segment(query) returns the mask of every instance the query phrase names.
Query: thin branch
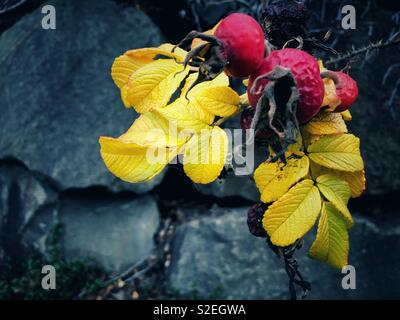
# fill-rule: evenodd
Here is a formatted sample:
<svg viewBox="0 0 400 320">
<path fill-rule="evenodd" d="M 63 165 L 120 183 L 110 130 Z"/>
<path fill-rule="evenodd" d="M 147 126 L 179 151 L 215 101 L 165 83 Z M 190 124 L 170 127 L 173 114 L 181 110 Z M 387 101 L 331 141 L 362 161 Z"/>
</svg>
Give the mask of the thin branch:
<svg viewBox="0 0 400 320">
<path fill-rule="evenodd" d="M 168 218 L 159 228 L 157 235 L 159 239 L 157 239 L 154 247 L 151 254 L 147 257 L 139 262 L 120 273 L 101 283 L 100 288 L 105 288 L 114 283 L 118 281 L 122 281 L 125 283 L 133 283 L 133 281 L 142 277 L 147 273 L 153 269 L 158 263 L 163 263 L 166 255 L 165 248 L 167 244 L 171 241 L 171 237 L 167 235 L 169 230 L 172 225 L 170 220 Z M 88 291 L 84 289 L 76 297 L 76 299 L 83 299 L 88 293 Z"/>
<path fill-rule="evenodd" d="M 325 65 L 329 66 L 330 65 L 335 65 L 341 62 L 348 61 L 353 59 L 363 54 L 367 55 L 371 53 L 371 51 L 376 50 L 378 50 L 386 48 L 397 45 L 400 45 L 400 31 L 391 36 L 387 41 L 383 42 L 382 40 L 378 42 L 374 43 L 371 43 L 370 45 L 363 47 L 359 49 L 353 49 L 345 54 L 340 56 L 336 58 L 331 59 L 326 62 Z"/>
</svg>

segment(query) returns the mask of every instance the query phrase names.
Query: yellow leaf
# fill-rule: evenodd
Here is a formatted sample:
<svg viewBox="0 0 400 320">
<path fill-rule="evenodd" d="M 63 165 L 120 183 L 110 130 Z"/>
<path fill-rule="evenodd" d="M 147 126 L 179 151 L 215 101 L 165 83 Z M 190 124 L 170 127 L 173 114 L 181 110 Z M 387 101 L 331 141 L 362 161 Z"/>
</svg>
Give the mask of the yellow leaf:
<svg viewBox="0 0 400 320">
<path fill-rule="evenodd" d="M 337 96 L 336 91 L 336 86 L 333 80 L 329 78 L 324 78 L 323 80 L 325 91 L 324 97 L 322 105 L 324 107 L 328 107 L 326 110 L 330 111 L 334 111 L 336 108 L 338 106 L 342 103 L 339 97 Z"/>
<path fill-rule="evenodd" d="M 249 106 L 250 102 L 249 104 L 249 101 L 247 93 L 243 93 L 245 94 L 240 95 L 239 100 L 240 98 L 240 105 L 245 106 Z"/>
<path fill-rule="evenodd" d="M 225 117 L 233 115 L 238 109 L 238 105 L 240 101 L 239 95 L 232 89 L 228 87 L 209 87 L 197 90 L 189 93 L 189 97 L 190 103 L 195 103 L 198 107 L 202 108 L 210 113 L 221 117 Z"/>
<path fill-rule="evenodd" d="M 254 174 L 255 183 L 261 194 L 261 199 L 265 204 L 277 200 L 282 196 L 296 183 L 307 175 L 309 170 L 309 159 L 304 155 L 301 159 L 294 158 L 288 159 L 286 165 L 280 161 L 273 163 L 266 162 L 260 165 L 256 170 Z"/>
<path fill-rule="evenodd" d="M 352 116 L 349 110 L 346 110 L 340 113 L 345 121 L 350 121 L 352 120 Z"/>
<path fill-rule="evenodd" d="M 201 109 L 203 110 L 211 115 L 215 115 L 223 117 L 230 116 L 236 112 L 240 101 L 238 94 L 234 90 L 229 87 L 229 78 L 223 73 L 212 80 L 203 82 L 192 88 L 188 95 L 189 104 L 194 105 L 197 109 Z M 187 79 L 181 93 L 181 97 L 185 96 L 192 83 L 197 79 L 198 73 L 192 73 Z"/>
<path fill-rule="evenodd" d="M 332 136 L 324 136 L 308 146 L 309 158 L 316 163 L 322 166 L 336 170 L 352 172 L 364 170 L 364 164 L 360 154 L 360 142 L 358 138 L 351 134 L 342 134 L 344 135 Z"/>
<path fill-rule="evenodd" d="M 132 143 L 124 142 L 123 140 L 106 137 L 100 137 L 99 142 L 101 146 L 101 155 L 105 164 L 110 172 L 121 179 L 128 182 L 134 183 L 147 181 L 153 178 L 161 172 L 169 162 L 169 161 L 177 155 L 177 148 L 154 148 L 152 149 Z"/>
<path fill-rule="evenodd" d="M 336 86 L 333 80 L 329 78 L 324 78 L 323 80 L 325 92 L 323 101 L 322 106 L 325 107 L 330 107 L 325 110 L 332 111 L 334 111 L 335 108 L 340 105 L 341 102 L 339 98 L 336 93 Z M 327 70 L 324 65 L 322 60 L 318 61 L 320 72 L 327 71 Z"/>
<path fill-rule="evenodd" d="M 212 87 L 228 87 L 229 85 L 229 79 L 227 75 L 223 73 L 219 75 L 214 79 L 210 81 L 206 81 L 196 85 L 196 86 L 191 89 L 191 95 L 193 95 L 198 90 L 199 90 Z M 184 96 L 187 92 L 190 87 L 197 78 L 199 74 L 198 72 L 194 73 L 191 73 L 187 78 L 181 92 L 181 96 Z"/>
<path fill-rule="evenodd" d="M 129 106 L 133 106 L 138 113 L 144 113 L 153 109 L 165 106 L 169 101 L 174 92 L 177 90 L 183 80 L 189 72 L 189 68 L 183 69 L 184 67 L 171 59 L 161 59 L 152 62 L 144 66 L 130 76 L 127 86 L 126 100 Z"/>
<path fill-rule="evenodd" d="M 133 124 L 127 132 L 119 137 L 119 139 L 127 143 L 134 143 L 141 146 L 173 147 L 179 146 L 183 144 L 187 141 L 188 137 L 181 133 L 173 123 L 153 112 L 148 112 L 141 115 L 135 120 Z"/>
<path fill-rule="evenodd" d="M 173 45 L 169 44 L 164 44 L 157 48 L 145 48 L 135 49 L 127 51 L 122 55 L 115 59 L 111 69 L 111 74 L 114 81 L 116 85 L 120 88 L 127 84 L 130 76 L 136 71 L 140 68 L 147 64 L 151 62 L 158 56 L 165 56 L 177 59 L 178 61 L 182 61 L 186 55 L 186 51 L 181 49 L 176 51 L 176 53 L 171 53 Z"/>
<path fill-rule="evenodd" d="M 339 113 L 331 113 L 323 111 L 313 118 L 308 124 L 303 127 L 309 134 L 314 135 L 323 135 L 340 134 L 347 133 L 347 128 L 345 123 L 342 117 Z"/>
<path fill-rule="evenodd" d="M 175 59 L 180 62 L 183 62 L 188 52 L 185 50 L 179 47 L 175 47 L 175 45 L 168 43 L 164 43 L 157 48 L 164 51 L 164 53 L 160 55 L 169 56 Z M 175 50 L 174 51 L 174 52 L 171 51 Z"/>
<path fill-rule="evenodd" d="M 122 55 L 115 59 L 111 69 L 111 75 L 113 80 L 116 85 L 120 88 L 127 84 L 130 76 L 132 74 L 141 67 L 148 63 L 152 61 L 152 59 L 145 59 L 147 58 L 139 59 L 134 59 L 126 55 Z"/>
<path fill-rule="evenodd" d="M 324 65 L 322 60 L 318 60 L 318 64 L 320 69 L 320 72 L 325 71 L 327 70 Z"/>
<path fill-rule="evenodd" d="M 366 188 L 366 184 L 365 171 L 348 172 L 335 170 L 323 167 L 311 162 L 310 165 L 312 172 L 314 178 L 322 175 L 327 174 L 335 176 L 347 182 L 351 190 L 351 197 L 356 198 L 362 195 Z"/>
<path fill-rule="evenodd" d="M 304 143 L 304 146 L 308 146 L 313 143 L 320 139 L 321 137 L 321 135 L 312 135 L 306 130 L 305 129 L 303 125 L 301 128 L 301 133 L 302 139 Z"/>
<path fill-rule="evenodd" d="M 310 249 L 309 254 L 311 258 L 327 263 L 335 268 L 341 269 L 348 264 L 349 243 L 349 239 L 345 220 L 342 217 L 333 205 L 327 202 L 324 202 L 322 208 L 321 214 L 318 226 L 317 236 Z"/>
<path fill-rule="evenodd" d="M 176 99 L 172 104 L 162 108 L 155 109 L 155 112 L 161 115 L 171 122 L 175 122 L 178 128 L 197 131 L 206 128 L 213 123 L 215 117 L 203 109 L 198 107 L 191 103 L 183 97 Z"/>
<path fill-rule="evenodd" d="M 125 86 L 121 87 L 120 91 L 121 95 L 121 98 L 125 107 L 128 108 L 130 107 L 130 102 L 128 100 L 128 89 L 129 89 L 127 85 L 123 85 Z"/>
<path fill-rule="evenodd" d="M 344 181 L 337 177 L 330 175 L 323 175 L 316 178 L 318 188 L 327 200 L 329 200 L 343 216 L 346 220 L 349 227 L 353 226 L 353 220 L 350 212 L 347 207 L 347 205 L 351 195 L 351 191 L 349 185 Z"/>
<path fill-rule="evenodd" d="M 145 65 L 153 61 L 153 59 L 156 55 L 159 50 L 156 48 L 142 48 L 125 52 L 125 54 L 120 56 L 115 59 L 111 69 L 111 75 L 116 85 L 120 88 L 127 84 L 130 76 L 132 74 L 140 68 Z"/>
<path fill-rule="evenodd" d="M 292 187 L 289 191 L 270 206 L 265 213 L 263 220 L 263 225 L 269 236 L 272 243 L 278 246 L 283 247 L 291 245 L 298 239 L 302 237 L 313 227 L 321 209 L 321 199 L 319 191 L 314 185 L 313 180 L 305 180 Z"/>
<path fill-rule="evenodd" d="M 224 130 L 218 127 L 211 127 L 207 130 L 203 130 L 196 134 L 194 134 L 185 147 L 183 162 L 184 166 L 184 171 L 189 178 L 195 183 L 206 184 L 215 180 L 220 174 L 224 166 L 228 148 L 228 138 Z"/>
</svg>

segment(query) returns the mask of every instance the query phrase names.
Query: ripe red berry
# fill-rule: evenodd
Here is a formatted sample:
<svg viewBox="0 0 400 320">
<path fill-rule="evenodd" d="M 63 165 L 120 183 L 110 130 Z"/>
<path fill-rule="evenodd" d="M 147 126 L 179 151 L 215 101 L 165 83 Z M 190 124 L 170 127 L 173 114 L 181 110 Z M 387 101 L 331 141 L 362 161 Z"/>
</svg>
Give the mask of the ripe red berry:
<svg viewBox="0 0 400 320">
<path fill-rule="evenodd" d="M 232 76 L 241 78 L 243 77 L 247 77 L 256 72 L 263 60 L 265 48 L 264 43 L 264 34 L 262 29 L 258 22 L 250 16 L 240 13 L 233 13 L 222 20 L 215 31 L 215 37 L 219 39 L 223 44 L 223 54 L 227 62 L 225 69 L 226 73 Z"/>
<path fill-rule="evenodd" d="M 263 60 L 265 53 L 264 33 L 260 25 L 251 16 L 240 13 L 235 13 L 228 16 L 218 23 L 214 29 L 208 32 L 203 33 L 196 31 L 190 32 L 177 46 L 185 48 L 192 44 L 192 49 L 187 55 L 184 61 L 185 66 L 189 64 L 199 68 L 198 78 L 193 83 L 189 90 L 196 85 L 202 82 L 211 80 L 215 78 L 224 71 L 230 76 L 241 78 L 248 77 L 257 71 Z M 199 38 L 201 41 L 192 42 Z"/>
<path fill-rule="evenodd" d="M 341 101 L 341 103 L 337 108 L 336 106 L 335 112 L 341 112 L 349 109 L 351 105 L 355 102 L 358 96 L 358 87 L 356 81 L 346 74 L 342 72 L 334 72 L 337 77 L 338 83 L 336 83 L 336 93 L 338 97 Z"/>
<path fill-rule="evenodd" d="M 269 56 L 264 59 L 257 73 L 251 76 L 249 80 L 248 91 L 248 95 L 251 106 L 255 107 L 262 94 L 262 89 L 267 85 L 268 80 L 264 79 L 259 82 L 254 95 L 251 91 L 255 79 L 261 75 L 266 74 L 272 71 L 277 67 L 282 67 L 289 70 L 294 78 L 300 95 L 296 113 L 298 122 L 302 124 L 308 121 L 318 113 L 322 105 L 324 94 L 324 85 L 320 75 L 320 70 L 317 60 L 312 56 L 306 52 L 298 49 L 287 48 L 287 49 L 273 51 Z"/>
</svg>

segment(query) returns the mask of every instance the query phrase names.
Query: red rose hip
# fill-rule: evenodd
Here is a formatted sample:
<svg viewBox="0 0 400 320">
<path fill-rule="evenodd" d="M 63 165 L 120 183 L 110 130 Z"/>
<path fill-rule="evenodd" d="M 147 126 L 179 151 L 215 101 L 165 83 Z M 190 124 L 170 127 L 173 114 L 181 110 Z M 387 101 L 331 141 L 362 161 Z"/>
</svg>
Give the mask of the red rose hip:
<svg viewBox="0 0 400 320">
<path fill-rule="evenodd" d="M 253 18 L 245 14 L 239 13 L 233 13 L 221 21 L 215 32 L 215 37 L 219 39 L 223 44 L 223 54 L 227 61 L 227 64 L 224 70 L 230 75 L 236 77 L 247 77 L 256 72 L 263 60 L 265 51 L 264 40 L 264 34 L 262 28 Z"/>
<path fill-rule="evenodd" d="M 312 56 L 306 52 L 298 49 L 287 48 L 285 49 L 274 51 L 267 57 L 263 61 L 260 68 L 257 73 L 251 76 L 249 80 L 248 91 L 248 95 L 251 106 L 255 107 L 262 95 L 263 88 L 268 84 L 269 80 L 265 79 L 259 80 L 254 89 L 253 86 L 256 79 L 260 76 L 271 72 L 278 67 L 288 70 L 294 78 L 299 94 L 299 99 L 296 113 L 298 122 L 302 124 L 308 121 L 318 113 L 322 105 L 324 94 L 324 85 L 320 75 L 320 71 L 317 60 Z"/>
<path fill-rule="evenodd" d="M 190 32 L 177 46 L 186 47 L 190 45 L 194 39 L 198 39 L 203 40 L 189 52 L 184 61 L 185 66 L 189 64 L 199 68 L 199 75 L 188 91 L 194 86 L 202 82 L 214 79 L 217 76 L 224 71 L 230 76 L 241 78 L 248 77 L 259 69 L 265 54 L 265 43 L 263 30 L 256 20 L 250 16 L 242 13 L 233 13 L 222 20 L 215 28 L 213 34 L 194 31 Z"/>
<path fill-rule="evenodd" d="M 337 107 L 336 106 L 335 112 L 342 112 L 348 109 L 353 105 L 356 100 L 358 96 L 358 87 L 356 81 L 346 74 L 342 72 L 334 72 L 337 78 L 336 89 L 336 93 L 338 97 L 341 100 L 341 104 Z"/>
</svg>

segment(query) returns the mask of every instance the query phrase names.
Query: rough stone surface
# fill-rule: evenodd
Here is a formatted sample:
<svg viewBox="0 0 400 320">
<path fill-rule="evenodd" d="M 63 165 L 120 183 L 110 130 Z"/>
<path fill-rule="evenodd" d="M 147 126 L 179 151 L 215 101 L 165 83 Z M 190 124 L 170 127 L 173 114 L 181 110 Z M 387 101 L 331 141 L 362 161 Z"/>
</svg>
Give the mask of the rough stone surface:
<svg viewBox="0 0 400 320">
<path fill-rule="evenodd" d="M 153 237 L 159 225 L 159 212 L 155 201 L 150 197 L 146 197 L 135 200 L 85 198 L 85 199 L 67 197 L 63 200 L 59 215 L 60 221 L 63 225 L 64 233 L 62 244 L 66 257 L 70 259 L 77 259 L 94 261 L 110 272 L 119 272 L 147 257 L 154 246 Z"/>
<path fill-rule="evenodd" d="M 204 194 L 209 195 L 215 196 L 219 198 L 234 197 L 241 197 L 248 200 L 255 201 L 259 201 L 260 195 L 253 181 L 247 176 L 234 176 L 233 174 L 222 180 L 217 180 L 210 184 L 206 185 L 201 185 L 197 186 L 197 189 Z"/>
<path fill-rule="evenodd" d="M 0 167 L 0 261 L 2 255 L 6 254 L 12 256 L 16 256 L 22 253 L 23 245 L 28 246 L 42 237 L 49 227 L 44 220 L 35 234 L 30 236 L 29 240 L 25 238 L 26 234 L 35 220 L 37 215 L 45 215 L 53 213 L 52 209 L 52 205 L 56 203 L 58 197 L 56 193 L 31 174 L 28 170 L 20 166 L 11 164 L 2 164 Z"/>
<path fill-rule="evenodd" d="M 110 74 L 110 68 L 114 58 L 131 48 L 159 45 L 163 40 L 160 31 L 144 13 L 132 8 L 122 8 L 112 1 L 75 1 L 60 0 L 48 2 L 55 6 L 57 11 L 57 30 L 43 30 L 40 23 L 43 17 L 39 9 L 26 16 L 11 28 L 3 33 L 0 38 L 0 159 L 7 156 L 19 159 L 31 169 L 43 173 L 52 179 L 62 188 L 79 188 L 95 185 L 114 186 L 117 190 L 128 189 L 139 192 L 149 191 L 159 180 L 138 186 L 115 182 L 115 178 L 107 171 L 100 157 L 98 139 L 100 135 L 117 136 L 128 129 L 136 115 L 132 110 L 126 110 L 120 101 L 119 90 L 113 83 Z"/>
<path fill-rule="evenodd" d="M 264 240 L 253 237 L 249 234 L 246 223 L 247 209 L 217 209 L 213 216 L 195 220 L 181 226 L 177 229 L 172 248 L 172 261 L 168 273 L 168 285 L 185 297 L 236 299 L 288 299 L 287 277 L 277 257 L 267 248 Z M 391 227 L 397 223 L 379 226 L 364 218 L 355 216 L 356 224 L 350 235 L 351 243 L 350 264 L 356 268 L 357 290 L 343 290 L 341 286 L 342 274 L 338 271 L 308 258 L 306 250 L 310 245 L 314 235 L 307 236 L 305 248 L 296 254 L 302 273 L 311 281 L 313 288 L 308 299 L 383 298 L 400 298 L 400 272 L 397 259 L 400 242 L 400 229 Z"/>
<path fill-rule="evenodd" d="M 153 237 L 159 225 L 159 213 L 158 208 L 153 198 L 149 196 L 133 199 L 108 193 L 98 196 L 91 193 L 78 193 L 59 196 L 49 185 L 27 169 L 17 164 L 1 164 L 0 169 L 0 262 L 4 257 L 22 259 L 34 249 L 43 254 L 46 254 L 46 241 L 57 223 L 61 223 L 63 230 L 63 236 L 61 243 L 67 258 L 93 261 L 111 272 L 117 272 L 136 263 L 149 255 L 153 247 Z"/>
</svg>

